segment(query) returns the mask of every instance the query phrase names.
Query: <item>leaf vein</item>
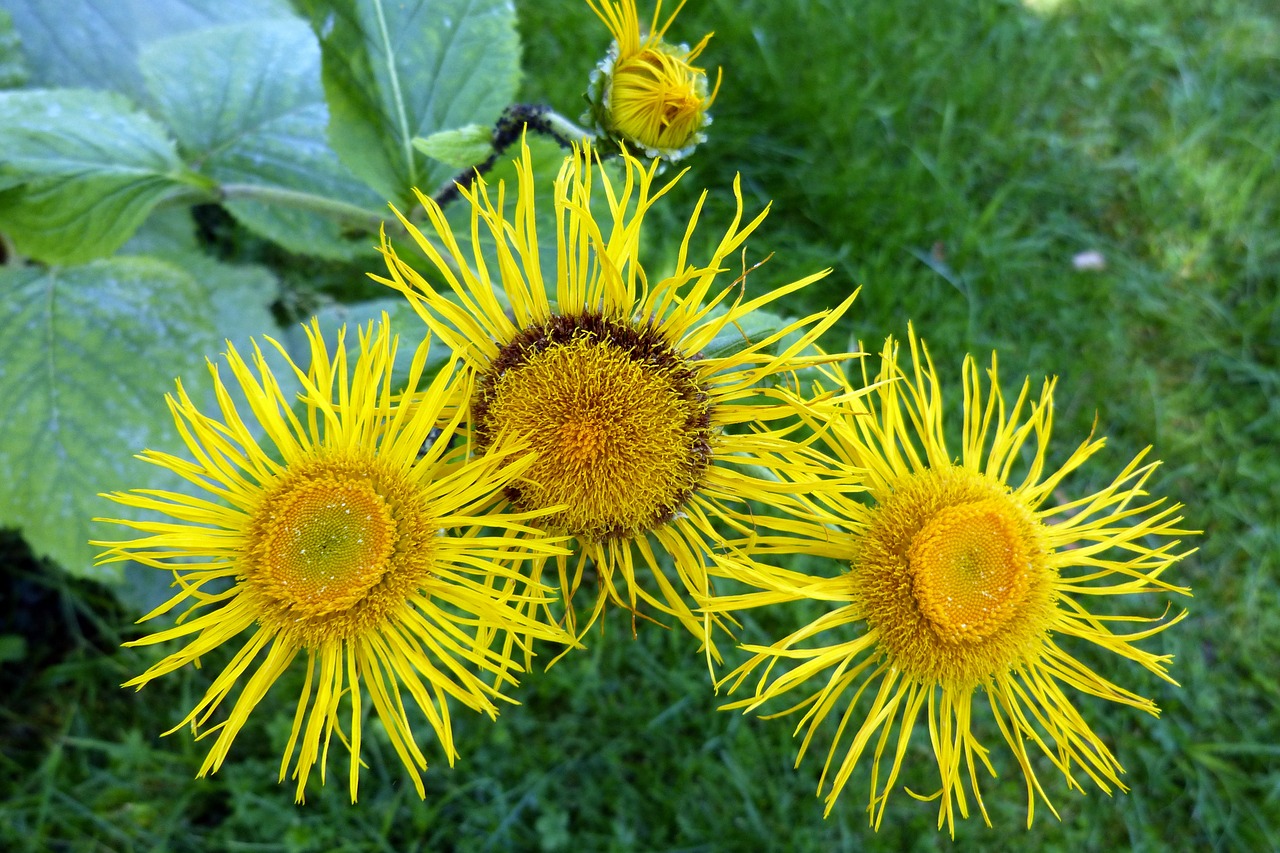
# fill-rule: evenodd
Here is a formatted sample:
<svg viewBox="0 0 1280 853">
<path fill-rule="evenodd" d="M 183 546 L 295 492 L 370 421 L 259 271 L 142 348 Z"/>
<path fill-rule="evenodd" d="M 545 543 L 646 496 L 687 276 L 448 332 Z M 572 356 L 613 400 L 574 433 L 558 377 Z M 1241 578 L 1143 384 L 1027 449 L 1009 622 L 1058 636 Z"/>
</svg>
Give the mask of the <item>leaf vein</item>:
<svg viewBox="0 0 1280 853">
<path fill-rule="evenodd" d="M 396 115 L 396 120 L 399 126 L 400 141 L 407 167 L 410 186 L 416 186 L 417 180 L 415 164 L 413 155 L 412 138 L 400 84 L 398 70 L 395 63 L 395 50 L 391 42 L 385 19 L 382 0 L 374 0 L 373 4 L 379 27 L 379 35 L 382 41 Z"/>
</svg>

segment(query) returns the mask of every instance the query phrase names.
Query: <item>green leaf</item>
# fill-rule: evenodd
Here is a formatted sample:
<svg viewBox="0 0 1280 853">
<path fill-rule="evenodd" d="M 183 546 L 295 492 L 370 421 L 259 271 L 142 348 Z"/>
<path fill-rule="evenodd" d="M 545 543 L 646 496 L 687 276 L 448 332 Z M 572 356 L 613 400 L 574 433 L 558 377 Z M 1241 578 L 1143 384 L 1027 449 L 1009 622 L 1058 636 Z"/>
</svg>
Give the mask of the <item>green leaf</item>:
<svg viewBox="0 0 1280 853">
<path fill-rule="evenodd" d="M 413 139 L 472 124 L 491 126 L 516 95 L 519 79 L 519 45 L 513 4 L 507 0 L 300 0 L 321 38 L 324 84 L 331 113 L 330 139 L 341 160 L 384 197 L 406 206 L 414 186 L 430 194 L 456 171 L 442 163 L 433 163 L 413 146 Z"/>
<path fill-rule="evenodd" d="M 119 514 L 121 510 L 97 496 L 99 492 L 120 488 L 173 486 L 174 482 L 161 469 L 136 462 L 131 455 L 147 447 L 176 449 L 180 444 L 162 398 L 178 375 L 194 381 L 205 372 L 204 359 L 220 349 L 209 293 L 192 277 L 170 264 L 142 258 L 118 258 L 71 269 L 0 269 L 0 349 L 5 355 L 0 376 L 0 447 L 0 525 L 17 526 L 37 553 L 54 558 L 73 574 L 111 579 L 116 570 L 93 569 L 89 537 L 111 532 L 90 522 L 93 516 Z"/>
<path fill-rule="evenodd" d="M 479 125 L 471 124 L 460 128 L 438 132 L 426 138 L 418 137 L 413 140 L 414 147 L 429 157 L 439 161 L 457 170 L 462 170 L 480 163 L 486 159 L 493 150 L 492 143 L 493 132 L 491 128 Z"/>
<path fill-rule="evenodd" d="M 270 308 L 280 297 L 280 284 L 268 268 L 254 265 L 223 263 L 197 250 L 192 233 L 185 229 L 193 227 L 189 211 L 181 209 L 154 216 L 122 250 L 118 256 L 135 255 L 163 261 L 180 270 L 199 284 L 203 291 L 219 340 L 229 340 L 239 348 L 247 346 L 251 338 L 261 339 L 263 335 L 279 336 L 280 330 Z M 290 377 L 280 377 L 284 386 Z"/>
<path fill-rule="evenodd" d="M 198 253 L 175 253 L 164 258 L 180 267 L 200 284 L 206 292 L 212 312 L 212 320 L 220 341 L 229 340 L 243 352 L 253 337 L 260 341 L 264 335 L 279 337 L 280 329 L 269 307 L 278 300 L 280 293 L 279 283 L 268 268 L 252 265 L 230 265 Z M 277 379 L 286 391 L 292 387 L 294 379 L 292 372 L 277 371 Z"/>
<path fill-rule="evenodd" d="M 320 80 L 320 51 L 314 34 L 304 22 L 294 20 L 210 28 L 154 42 L 141 53 L 140 67 L 160 112 L 176 134 L 184 155 L 198 164 L 200 172 L 228 188 L 227 208 L 246 226 L 296 252 L 334 258 L 347 258 L 372 248 L 374 228 L 383 215 L 386 202 L 347 170 L 327 143 L 328 113 Z M 368 231 L 359 241 L 347 240 L 342 223 L 347 222 Z M 301 209 L 290 204 L 307 204 L 313 209 Z"/>
<path fill-rule="evenodd" d="M 196 235 L 196 224 L 190 208 L 175 206 L 156 211 L 118 251 L 117 255 L 145 255 L 163 257 L 178 254 L 199 252 L 199 246 Z"/>
<path fill-rule="evenodd" d="M 19 36 L 13 24 L 12 17 L 4 9 L 0 9 L 0 89 L 13 88 L 25 83 L 29 75 L 24 55 L 21 49 Z"/>
<path fill-rule="evenodd" d="M 74 263 L 110 254 L 127 240 L 159 202 L 192 182 L 164 129 L 117 94 L 76 90 L 28 90 L 0 92 L 0 230 L 6 231 L 21 251 L 49 263 Z"/>
<path fill-rule="evenodd" d="M 56 0 L 0 0 L 0 4 L 11 12 L 31 66 L 34 86 L 114 89 L 141 101 L 145 90 L 137 65 L 137 51 L 152 40 L 221 23 L 242 23 L 254 19 L 296 17 L 287 0 Z"/>
<path fill-rule="evenodd" d="M 252 350 L 254 340 L 261 344 L 267 336 L 284 343 L 288 334 L 277 323 L 270 307 L 280 298 L 280 283 L 268 268 L 254 265 L 223 263 L 199 252 L 176 250 L 160 255 L 161 259 L 182 270 L 199 284 L 205 293 L 211 320 L 219 341 L 217 352 L 223 352 L 228 341 L 244 354 Z M 301 389 L 295 372 L 272 346 L 264 345 L 261 352 L 287 398 Z M 234 382 L 227 382 L 227 391 L 240 413 L 249 413 L 248 403 L 241 390 Z M 194 381 L 204 377 L 184 379 L 190 394 L 205 390 L 207 383 Z M 258 425 L 252 419 L 246 425 L 255 436 L 260 436 Z M 310 361 L 309 353 L 303 353 L 299 363 L 305 370 Z"/>
<path fill-rule="evenodd" d="M 261 342 L 265 336 L 286 339 L 273 318 L 269 305 L 279 297 L 279 283 L 265 267 L 224 264 L 196 251 L 190 212 L 186 208 L 155 214 L 120 252 L 145 251 L 179 269 L 201 286 L 207 300 L 204 304 L 216 329 L 217 351 L 225 350 L 224 341 L 229 339 L 242 354 L 251 350 L 250 337 Z M 123 603 L 137 612 L 148 612 L 171 596 L 169 576 L 143 564 L 127 562 L 120 564 L 124 582 L 114 591 Z M 293 371 L 271 346 L 262 351 L 287 398 L 300 387 Z M 197 399 L 210 388 L 205 369 L 183 372 L 184 387 Z M 226 388 L 238 410 L 243 413 L 250 411 L 242 392 L 233 382 Z M 126 487 L 145 487 L 140 477 L 152 472 L 138 463 L 129 469 L 134 478 Z M 101 515 L 120 515 L 121 508 L 102 500 L 94 511 Z M 117 536 L 120 530 L 103 525 L 93 525 L 107 539 Z M 161 480 L 161 486 L 191 492 L 189 485 Z M 173 385 L 170 380 L 152 391 L 160 399 Z M 180 448 L 170 440 L 161 449 L 176 451 Z M 251 420 L 248 426 L 256 437 L 261 432 Z M 205 399 L 206 411 L 212 413 L 212 400 Z"/>
</svg>

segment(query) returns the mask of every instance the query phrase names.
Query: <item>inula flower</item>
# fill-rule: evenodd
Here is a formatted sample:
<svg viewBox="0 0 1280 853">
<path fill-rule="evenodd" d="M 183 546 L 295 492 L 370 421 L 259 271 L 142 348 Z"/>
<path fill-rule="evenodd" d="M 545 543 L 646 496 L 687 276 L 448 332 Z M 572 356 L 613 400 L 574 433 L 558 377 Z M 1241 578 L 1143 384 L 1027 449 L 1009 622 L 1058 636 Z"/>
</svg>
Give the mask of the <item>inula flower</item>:
<svg viewBox="0 0 1280 853">
<path fill-rule="evenodd" d="M 305 676 L 280 770 L 282 782 L 291 763 L 300 802 L 312 767 L 319 761 L 322 782 L 330 741 L 335 732 L 350 751 L 349 782 L 352 801 L 356 800 L 365 703 L 371 706 L 422 797 L 425 793 L 419 771 L 427 766 L 410 718 L 422 714 L 453 763 L 450 702 L 494 716 L 517 667 L 511 658 L 512 645 L 534 639 L 570 642 L 562 631 L 529 618 L 526 600 L 540 602 L 546 593 L 518 573 L 519 560 L 563 552 L 555 540 L 527 526 L 540 511 L 494 512 L 503 488 L 530 465 L 505 444 L 468 458 L 466 446 L 451 448 L 470 381 L 452 360 L 426 388 L 418 389 L 427 356 L 427 341 L 415 353 L 406 389 L 415 405 L 403 405 L 393 396 L 391 374 L 396 344 L 384 316 L 381 325 L 360 331 L 358 351 L 349 358 L 344 330 L 331 357 L 315 323 L 308 329 L 311 363 L 307 372 L 288 362 L 303 387 L 297 403 L 287 397 L 256 343 L 251 363 L 230 347 L 225 361 L 266 441 L 260 444 L 211 363 L 220 412 L 212 417 L 200 412 L 181 385 L 167 401 L 191 458 L 147 450 L 139 458 L 179 474 L 204 495 L 143 490 L 107 495 L 117 503 L 158 513 L 165 520 L 113 521 L 143 534 L 128 541 L 93 543 L 107 548 L 102 562 L 131 559 L 173 574 L 178 593 L 142 621 L 180 609 L 175 625 L 128 644 L 184 643 L 124 686 L 140 687 L 187 664 L 208 660 L 225 645 L 239 644 L 198 703 L 173 731 L 188 725 L 200 736 L 217 735 L 199 775 L 218 770 L 249 715 L 299 657 Z"/>
<path fill-rule="evenodd" d="M 1157 714 L 1156 705 L 1098 674 L 1071 651 L 1089 646 L 1133 661 L 1166 681 L 1169 657 L 1140 649 L 1136 643 L 1163 631 L 1186 614 L 1145 617 L 1129 613 L 1133 601 L 1116 597 L 1187 591 L 1162 579 L 1179 558 L 1177 505 L 1146 499 L 1145 486 L 1157 463 L 1144 463 L 1144 451 L 1097 493 L 1068 498 L 1063 483 L 1104 445 L 1091 436 L 1056 470 L 1047 469 L 1054 381 L 1048 381 L 1033 403 L 1027 381 L 1010 411 L 999 389 L 994 355 L 985 396 L 974 360 L 963 364 L 963 431 L 958 461 L 947 448 L 939 380 L 925 348 L 910 335 L 911 370 L 899 367 L 897 343 L 887 342 L 873 394 L 845 399 L 830 421 L 813 419 L 814 429 L 824 429 L 834 471 L 860 472 L 868 491 L 834 498 L 818 491 L 808 517 L 759 518 L 760 534 L 750 544 L 759 560 L 732 573 L 756 590 L 707 602 L 717 612 L 806 600 L 826 603 L 827 612 L 769 646 L 744 645 L 753 656 L 726 679 L 736 689 L 756 675 L 755 695 L 728 706 L 751 710 L 785 696 L 795 703 L 780 714 L 804 711 L 796 730 L 806 729 L 797 763 L 829 717 L 833 737 L 820 784 L 828 814 L 865 753 L 872 753 L 870 819 L 878 828 L 918 719 L 924 718 L 940 777 L 940 789 L 919 798 L 940 800 L 939 827 L 969 813 L 965 777 L 985 820 L 977 767 L 996 772 L 976 731 L 974 697 L 982 696 L 1027 782 L 1029 826 L 1037 795 L 1053 810 L 1032 765 L 1037 750 L 1079 790 L 1084 775 L 1105 792 L 1123 787 L 1119 762 L 1072 701 L 1080 693 Z M 820 577 L 766 565 L 768 555 L 790 553 L 835 558 L 850 568 L 836 577 Z M 853 391 L 843 377 L 828 370 L 845 393 Z"/>
<path fill-rule="evenodd" d="M 514 210 L 504 212 L 505 187 L 499 185 L 496 205 L 483 181 L 462 193 L 471 206 L 471 247 L 460 246 L 439 207 L 420 193 L 434 236 L 427 238 L 402 216 L 401 221 L 432 267 L 424 276 L 385 244 L 390 278 L 381 280 L 406 295 L 433 333 L 464 357 L 478 375 L 470 407 L 472 434 L 479 449 L 494 447 L 505 434 L 527 441 L 538 458 L 506 494 L 520 512 L 562 507 L 540 521 L 546 528 L 575 536 L 580 546 L 572 571 L 565 557 L 556 557 L 564 599 L 573 598 L 592 563 L 600 581 L 590 617 L 593 622 L 610 599 L 636 612 L 639 603 L 673 615 L 696 636 L 709 642 L 708 617 L 693 614 L 686 596 L 706 592 L 705 554 L 719 538 L 711 520 L 730 517 L 723 504 L 752 498 L 782 502 L 794 487 L 756 476 L 750 467 L 767 454 L 781 467 L 805 467 L 804 448 L 785 437 L 787 426 L 765 427 L 770 420 L 794 415 L 789 406 L 768 400 L 775 391 L 758 387 L 824 357 L 801 354 L 851 303 L 798 320 L 752 342 L 738 331 L 748 314 L 825 276 L 826 270 L 746 299 L 745 276 L 727 276 L 724 269 L 765 216 L 763 212 L 743 226 L 741 193 L 736 183 L 737 214 L 706 263 L 690 262 L 691 243 L 701 201 L 689 222 L 672 271 L 663 277 L 646 270 L 638 258 L 643 223 L 652 206 L 676 181 L 655 188 L 656 161 L 647 168 L 624 154 L 622 179 L 608 177 L 590 151 L 577 151 L 565 161 L 555 182 L 556 256 L 554 280 L 545 280 L 536 229 L 534 180 L 528 147 L 522 146 Z M 637 566 L 648 566 L 658 587 L 656 595 L 636 582 Z M 608 213 L 597 222 L 592 205 L 593 188 L 603 190 Z M 678 578 L 667 578 L 660 552 L 670 553 Z"/>
<path fill-rule="evenodd" d="M 593 73 L 587 96 L 590 108 L 583 120 L 593 124 L 606 138 L 642 150 L 646 156 L 677 160 L 690 153 L 706 136 L 700 131 L 712 120 L 707 113 L 719 88 L 720 74 L 709 94 L 706 72 L 693 64 L 711 37 L 709 33 L 691 49 L 684 45 L 672 46 L 663 39 L 683 5 L 683 1 L 660 27 L 661 0 L 657 4 L 648 33 L 641 33 L 635 0 L 586 0 L 615 37 L 608 53 Z"/>
</svg>

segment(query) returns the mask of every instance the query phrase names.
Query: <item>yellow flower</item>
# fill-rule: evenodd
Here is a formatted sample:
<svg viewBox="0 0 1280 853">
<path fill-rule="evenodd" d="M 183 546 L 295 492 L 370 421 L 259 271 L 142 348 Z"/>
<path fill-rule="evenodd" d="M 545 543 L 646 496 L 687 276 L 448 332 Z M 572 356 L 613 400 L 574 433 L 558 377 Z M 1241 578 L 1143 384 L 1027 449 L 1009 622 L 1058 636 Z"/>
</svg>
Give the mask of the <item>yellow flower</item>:
<svg viewBox="0 0 1280 853">
<path fill-rule="evenodd" d="M 528 618 L 526 601 L 543 602 L 544 590 L 523 580 L 513 563 L 564 551 L 526 525 L 538 512 L 494 513 L 491 507 L 509 481 L 529 465 L 503 448 L 469 459 L 466 448 L 449 449 L 462 415 L 456 399 L 469 391 L 469 381 L 453 360 L 426 389 L 417 390 L 427 358 L 426 340 L 416 352 L 407 386 L 417 405 L 400 406 L 392 396 L 391 372 L 396 346 L 384 315 L 380 327 L 363 330 L 350 372 L 344 329 L 331 359 L 315 322 L 308 330 L 312 362 L 307 373 L 288 361 L 303 387 L 296 411 L 255 343 L 252 366 L 231 347 L 226 362 L 268 443 L 260 446 L 211 362 L 221 418 L 200 413 L 180 384 L 168 403 L 191 460 L 148 449 L 139 458 L 175 472 L 205 493 L 205 497 L 151 489 L 105 495 L 120 504 L 161 514 L 166 520 L 132 521 L 105 519 L 142 533 L 129 541 L 99 542 L 102 563 L 130 559 L 172 573 L 178 592 L 143 621 L 185 606 L 173 626 L 127 644 L 148 645 L 180 640 L 186 643 L 125 685 L 140 687 L 243 637 L 248 637 L 179 727 L 216 737 L 199 774 L 217 771 L 248 716 L 301 653 L 306 675 L 279 773 L 282 782 L 292 761 L 300 802 L 309 773 L 318 760 L 323 783 L 330 740 L 335 731 L 350 751 L 349 786 L 353 803 L 357 796 L 364 701 L 371 704 L 421 797 L 426 760 L 416 740 L 408 708 L 415 705 L 434 730 L 451 764 L 455 757 L 448 702 L 495 716 L 505 682 L 514 684 L 512 646 L 532 638 L 571 642 L 562 631 Z M 209 724 L 239 683 L 239 692 L 219 722 Z M 502 531 L 526 533 L 517 541 Z"/>
<path fill-rule="evenodd" d="M 742 543 L 757 555 L 801 553 L 837 559 L 851 567 L 837 577 L 819 577 L 758 563 L 731 566 L 733 575 L 757 591 L 707 601 L 712 613 L 806 600 L 830 603 L 827 613 L 769 646 L 743 646 L 754 656 L 724 679 L 735 689 L 757 673 L 755 695 L 727 706 L 751 710 L 787 694 L 795 704 L 773 716 L 805 710 L 796 730 L 806 729 L 797 765 L 825 719 L 837 719 L 818 792 L 832 775 L 825 810 L 830 811 L 864 753 L 872 752 L 870 820 L 878 828 L 918 719 L 924 715 L 940 776 L 941 789 L 920 799 L 940 798 L 939 823 L 954 831 L 955 812 L 968 816 L 965 776 L 985 820 L 976 767 L 996 773 L 974 729 L 973 696 L 985 694 L 993 719 L 1027 781 L 1029 827 L 1037 795 L 1054 810 L 1033 769 L 1031 752 L 1037 749 L 1080 791 L 1080 772 L 1105 792 L 1124 787 L 1119 762 L 1073 704 L 1069 690 L 1158 714 L 1155 704 L 1109 681 L 1071 653 L 1064 638 L 1127 658 L 1168 681 L 1168 657 L 1142 650 L 1135 644 L 1182 620 L 1184 614 L 1146 618 L 1100 604 L 1098 597 L 1177 592 L 1161 575 L 1186 553 L 1177 553 L 1178 506 L 1145 500 L 1145 484 L 1158 463 L 1143 463 L 1144 451 L 1095 494 L 1067 500 L 1061 491 L 1064 479 L 1102 448 L 1104 440 L 1089 438 L 1054 472 L 1046 468 L 1053 413 L 1051 380 L 1032 404 L 1026 382 L 1010 412 L 999 390 L 994 355 L 986 399 L 974 360 L 965 360 L 962 445 L 958 462 L 947 448 L 939 383 L 932 362 L 911 333 L 912 371 L 899 368 L 897 343 L 886 342 L 877 384 L 857 395 L 841 374 L 834 379 L 846 396 L 826 418 L 801 402 L 813 427 L 825 430 L 834 470 L 862 476 L 869 501 L 819 494 L 808 515 L 757 520 L 770 531 Z"/>
<path fill-rule="evenodd" d="M 642 149 L 646 156 L 676 161 L 690 153 L 706 136 L 700 131 L 712 120 L 707 113 L 719 89 L 720 73 L 709 95 L 705 70 L 692 64 L 702 52 L 712 34 L 708 34 L 693 48 L 668 44 L 663 38 L 684 4 L 683 0 L 660 27 L 661 0 L 657 4 L 648 33 L 642 37 L 635 0 L 586 0 L 615 37 L 609 51 L 593 74 L 587 97 L 590 107 L 584 120 L 593 123 L 609 139 Z"/>
<path fill-rule="evenodd" d="M 555 183 L 556 267 L 553 281 L 545 281 L 536 231 L 534 181 L 529 149 L 522 146 L 513 216 L 502 210 L 506 187 L 499 185 L 496 207 L 484 182 L 461 192 L 471 205 L 470 251 L 459 245 L 438 205 L 419 193 L 435 236 L 430 240 L 401 215 L 401 222 L 434 267 L 430 280 L 417 272 L 384 240 L 390 279 L 378 279 L 405 294 L 434 334 L 464 357 L 479 375 L 471 406 L 471 427 L 478 447 L 492 447 L 503 432 L 527 441 L 538 458 L 506 494 L 522 512 L 563 506 L 542 523 L 576 537 L 581 547 L 572 572 L 565 557 L 557 558 L 563 598 L 569 602 L 593 564 L 600 585 L 587 628 L 610 599 L 635 611 L 641 602 L 674 616 L 705 644 L 708 657 L 716 657 L 707 616 L 693 614 L 685 595 L 706 592 L 705 554 L 719 538 L 711 519 L 732 517 L 721 502 L 748 499 L 785 501 L 791 488 L 753 475 L 750 466 L 776 453 L 781 467 L 805 468 L 804 449 L 785 436 L 789 427 L 766 428 L 764 422 L 794 415 L 790 407 L 767 399 L 777 392 L 756 386 L 825 357 L 800 355 L 851 303 L 816 313 L 752 342 L 739 337 L 739 323 L 755 311 L 825 276 L 829 269 L 746 300 L 744 279 L 721 276 L 765 213 L 742 225 L 742 197 L 736 181 L 737 215 L 705 265 L 689 262 L 690 245 L 701 201 L 688 224 L 673 272 L 661 278 L 638 262 L 643 220 L 651 207 L 676 181 L 655 188 L 656 160 L 647 169 L 629 155 L 622 156 L 623 179 L 610 179 L 589 150 L 567 157 Z M 660 589 L 657 597 L 635 583 L 640 564 L 650 568 Z M 669 581 L 650 539 L 672 556 L 679 584 Z M 592 212 L 592 191 L 601 188 L 610 213 L 598 222 Z M 712 350 L 731 335 L 739 345 Z M 624 596 L 614 584 L 619 573 L 627 589 Z M 577 623 L 570 607 L 567 626 Z"/>
</svg>

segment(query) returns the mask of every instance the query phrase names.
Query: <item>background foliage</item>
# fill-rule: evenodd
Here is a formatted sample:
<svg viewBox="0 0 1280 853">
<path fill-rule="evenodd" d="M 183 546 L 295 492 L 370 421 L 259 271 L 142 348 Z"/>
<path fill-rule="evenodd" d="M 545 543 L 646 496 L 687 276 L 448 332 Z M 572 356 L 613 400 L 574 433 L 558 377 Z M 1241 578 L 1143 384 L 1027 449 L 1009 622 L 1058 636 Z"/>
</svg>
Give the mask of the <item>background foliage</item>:
<svg viewBox="0 0 1280 853">
<path fill-rule="evenodd" d="M 1127 768 L 1131 794 L 1078 796 L 1044 775 L 1062 822 L 1040 810 L 1030 832 L 1014 766 L 984 788 L 995 829 L 970 819 L 952 842 L 934 829 L 934 809 L 897 792 L 879 835 L 865 829 L 865 786 L 852 785 L 827 821 L 813 795 L 820 764 L 793 769 L 789 725 L 717 712 L 701 660 L 679 632 L 632 629 L 617 612 L 589 648 L 524 681 L 516 706 L 497 720 L 460 718 L 458 767 L 432 766 L 425 804 L 404 784 L 390 748 L 371 738 L 360 805 L 351 807 L 341 786 L 316 787 L 303 808 L 274 783 L 288 717 L 259 712 L 214 780 L 193 781 L 203 748 L 181 733 L 158 739 L 203 688 L 208 668 L 129 694 L 116 686 L 146 666 L 149 653 L 116 648 L 156 589 L 151 573 L 104 574 L 90 568 L 88 517 L 102 511 L 96 492 L 159 482 L 130 453 L 176 445 L 161 399 L 178 374 L 194 386 L 223 338 L 282 335 L 315 310 L 334 326 L 397 304 L 363 275 L 381 265 L 371 248 L 386 199 L 406 206 L 410 184 L 432 191 L 456 172 L 411 144 L 435 131 L 491 122 L 512 98 L 549 103 L 572 118 L 608 36 L 584 2 L 425 2 L 237 0 L 0 0 L 0 184 L 0 401 L 0 663 L 0 848 L 40 850 L 833 849 L 1277 849 L 1280 845 L 1280 686 L 1273 663 L 1280 655 L 1280 456 L 1280 14 L 1266 0 L 982 0 L 971 4 L 694 0 L 672 34 L 690 42 L 715 29 L 705 60 L 726 70 L 713 125 L 644 251 L 661 266 L 701 188 L 711 188 L 702 234 L 708 240 L 731 213 L 730 181 L 740 171 L 752 207 L 774 206 L 743 263 L 774 255 L 749 281 L 762 289 L 830 265 L 836 272 L 790 309 L 805 314 L 864 286 L 832 347 L 902 333 L 911 319 L 955 377 L 962 353 L 999 349 L 1004 379 L 1059 374 L 1059 448 L 1073 446 L 1096 420 L 1117 466 L 1149 442 L 1166 462 L 1154 490 L 1188 504 L 1188 522 L 1207 531 L 1177 576 L 1196 590 L 1189 619 L 1150 645 L 1174 653 L 1178 690 L 1106 660 L 1088 662 L 1158 700 L 1160 721 L 1083 702 Z M 748 620 L 744 635 L 763 637 L 804 613 Z M 1073 257 L 1097 251 L 1105 268 L 1077 269 Z"/>
</svg>

